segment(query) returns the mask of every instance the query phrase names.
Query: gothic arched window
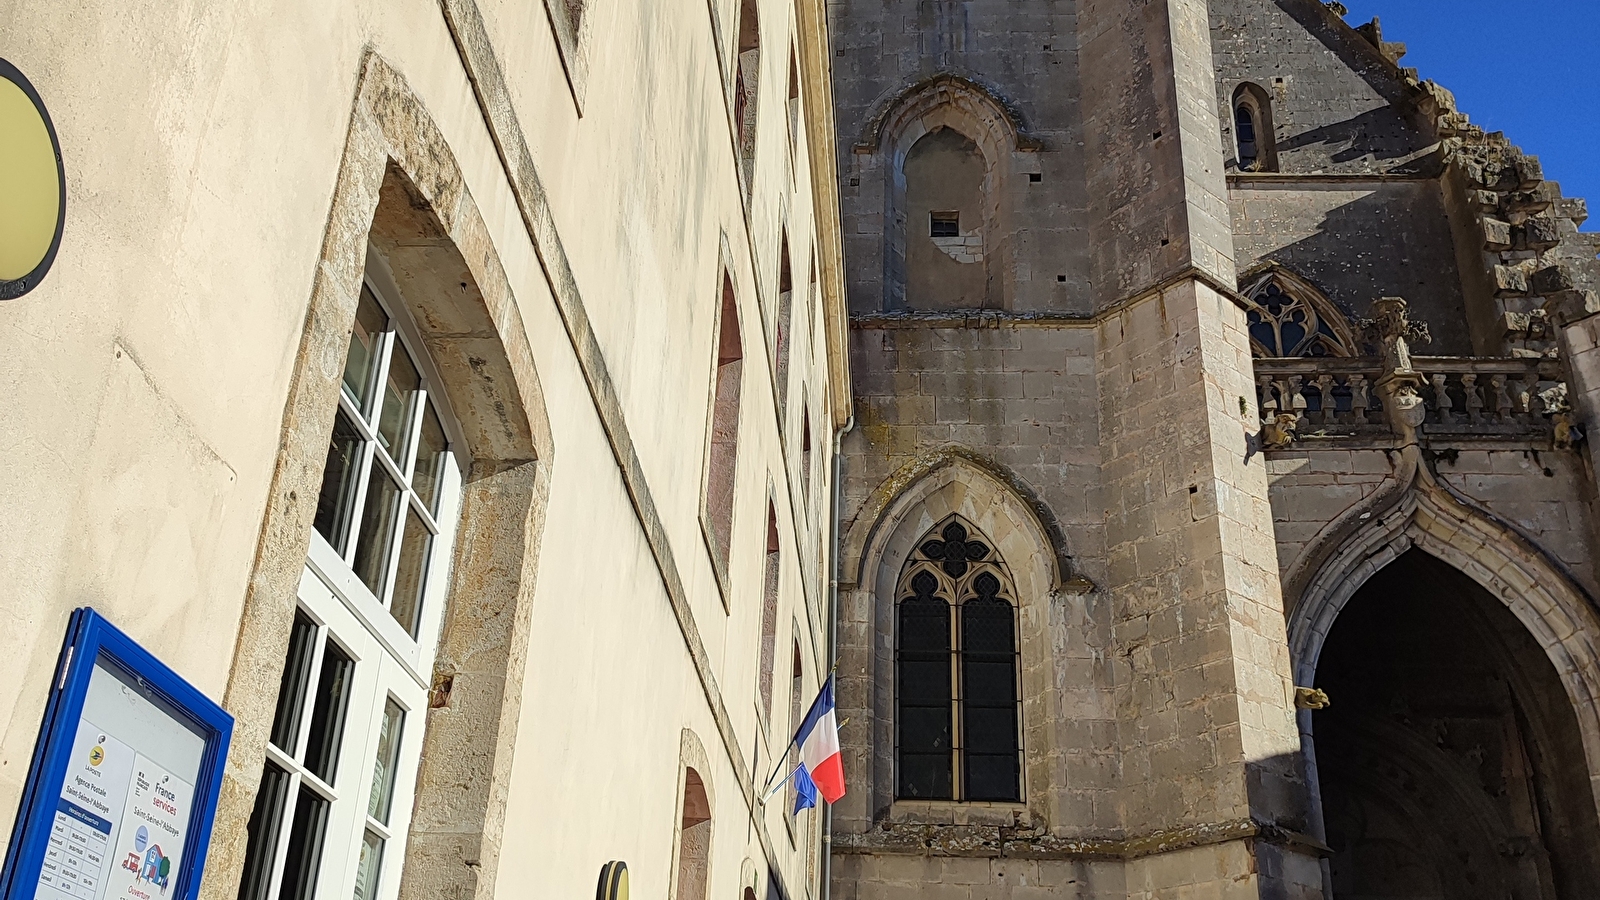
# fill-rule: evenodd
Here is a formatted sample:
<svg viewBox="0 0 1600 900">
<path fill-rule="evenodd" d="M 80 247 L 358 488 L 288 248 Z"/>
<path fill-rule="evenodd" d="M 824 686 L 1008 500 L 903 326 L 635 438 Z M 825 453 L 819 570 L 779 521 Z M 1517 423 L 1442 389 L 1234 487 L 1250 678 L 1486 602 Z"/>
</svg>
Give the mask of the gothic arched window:
<svg viewBox="0 0 1600 900">
<path fill-rule="evenodd" d="M 1271 358 L 1353 356 L 1354 342 L 1344 315 L 1310 283 L 1288 271 L 1274 267 L 1247 284 L 1243 292 L 1250 305 L 1247 309 L 1247 324 L 1253 356 Z"/>
<path fill-rule="evenodd" d="M 1275 137 L 1271 114 L 1270 95 L 1258 85 L 1246 82 L 1237 89 L 1233 97 L 1234 129 L 1237 169 L 1242 172 L 1277 172 Z"/>
<path fill-rule="evenodd" d="M 1021 801 L 1021 736 L 1017 620 L 1014 596 L 1004 565 L 989 543 L 960 521 L 951 517 L 922 538 L 899 582 L 896 647 L 897 798 L 987 801 Z"/>
</svg>

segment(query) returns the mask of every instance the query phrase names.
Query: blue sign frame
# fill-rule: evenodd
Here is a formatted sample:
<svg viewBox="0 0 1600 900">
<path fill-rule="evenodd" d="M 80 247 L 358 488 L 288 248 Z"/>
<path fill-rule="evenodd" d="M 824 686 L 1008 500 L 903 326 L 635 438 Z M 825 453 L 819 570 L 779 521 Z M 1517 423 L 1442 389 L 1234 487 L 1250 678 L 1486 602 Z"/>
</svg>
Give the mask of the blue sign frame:
<svg viewBox="0 0 1600 900">
<path fill-rule="evenodd" d="M 205 743 L 174 888 L 167 896 L 174 900 L 194 900 L 198 895 L 233 725 L 233 717 L 91 608 L 79 608 L 71 616 L 32 761 L 0 879 L 0 897 L 4 900 L 32 900 L 36 893 L 91 676 L 97 660 L 107 660 L 163 700 L 169 714 L 177 713 L 203 735 Z"/>
</svg>

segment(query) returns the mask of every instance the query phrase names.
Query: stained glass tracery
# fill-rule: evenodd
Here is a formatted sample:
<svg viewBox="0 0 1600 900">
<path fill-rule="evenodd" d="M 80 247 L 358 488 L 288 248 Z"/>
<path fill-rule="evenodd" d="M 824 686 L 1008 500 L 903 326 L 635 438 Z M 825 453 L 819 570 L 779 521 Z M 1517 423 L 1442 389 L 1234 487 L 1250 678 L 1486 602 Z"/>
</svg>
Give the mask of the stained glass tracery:
<svg viewBox="0 0 1600 900">
<path fill-rule="evenodd" d="M 1258 278 L 1244 293 L 1249 304 L 1246 319 L 1254 356 L 1272 358 L 1317 357 L 1342 357 L 1352 355 L 1352 344 L 1344 318 L 1331 303 L 1308 284 L 1281 271 L 1273 270 Z"/>
<path fill-rule="evenodd" d="M 897 794 L 898 798 L 1016 802 L 1021 800 L 1020 717 L 1016 612 L 1006 570 L 990 545 L 961 522 L 951 519 L 932 530 L 919 544 L 901 577 L 897 611 L 896 662 L 896 710 Z"/>
</svg>

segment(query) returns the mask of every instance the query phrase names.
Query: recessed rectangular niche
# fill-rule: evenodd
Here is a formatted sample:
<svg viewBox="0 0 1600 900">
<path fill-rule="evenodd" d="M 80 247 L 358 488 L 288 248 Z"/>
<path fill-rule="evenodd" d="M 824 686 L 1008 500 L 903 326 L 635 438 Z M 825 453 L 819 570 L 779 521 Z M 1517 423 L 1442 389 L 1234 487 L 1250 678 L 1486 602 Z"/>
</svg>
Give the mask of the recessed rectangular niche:
<svg viewBox="0 0 1600 900">
<path fill-rule="evenodd" d="M 1042 173 L 1029 173 L 1028 178 L 1031 183 L 1037 183 L 1042 182 Z"/>
<path fill-rule="evenodd" d="M 930 237 L 956 237 L 960 235 L 959 218 L 959 211 L 931 211 L 930 216 Z"/>
</svg>

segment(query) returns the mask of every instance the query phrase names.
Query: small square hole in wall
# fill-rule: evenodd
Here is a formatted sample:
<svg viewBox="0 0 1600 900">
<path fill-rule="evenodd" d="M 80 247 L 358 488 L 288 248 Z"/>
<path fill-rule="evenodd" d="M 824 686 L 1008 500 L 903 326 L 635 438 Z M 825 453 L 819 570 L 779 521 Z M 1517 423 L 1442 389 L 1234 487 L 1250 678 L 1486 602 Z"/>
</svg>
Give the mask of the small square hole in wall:
<svg viewBox="0 0 1600 900">
<path fill-rule="evenodd" d="M 1028 176 L 1030 183 L 1037 183 L 1042 182 L 1042 173 L 1029 173 Z"/>
<path fill-rule="evenodd" d="M 850 186 L 859 186 L 861 182 L 860 177 L 850 177 L 849 182 Z"/>
<path fill-rule="evenodd" d="M 959 211 L 932 211 L 930 215 L 930 237 L 955 237 L 960 235 Z"/>
<path fill-rule="evenodd" d="M 1058 274 L 1057 279 L 1057 283 L 1065 283 L 1067 279 L 1064 274 Z"/>
</svg>

